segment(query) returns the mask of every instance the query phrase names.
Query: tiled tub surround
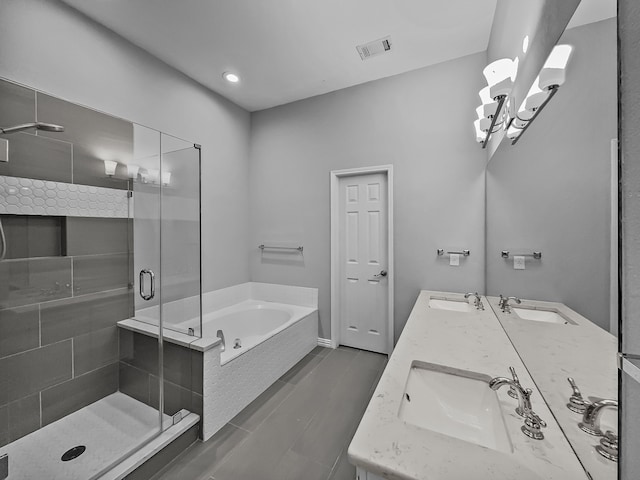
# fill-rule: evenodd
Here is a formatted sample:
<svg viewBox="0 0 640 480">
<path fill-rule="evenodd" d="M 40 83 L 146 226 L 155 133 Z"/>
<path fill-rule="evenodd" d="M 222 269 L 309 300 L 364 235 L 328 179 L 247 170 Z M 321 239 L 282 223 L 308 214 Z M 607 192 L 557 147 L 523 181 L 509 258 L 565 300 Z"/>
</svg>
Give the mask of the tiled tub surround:
<svg viewBox="0 0 640 480">
<path fill-rule="evenodd" d="M 288 307 L 297 314 L 287 327 L 262 336 L 261 342 L 254 346 L 243 345 L 243 353 L 233 358 L 223 358 L 220 341 L 215 335 L 216 326 L 203 326 L 204 337 L 198 338 L 169 330 L 165 330 L 165 340 L 202 352 L 202 383 L 203 415 L 202 435 L 205 440 L 209 438 L 314 348 L 317 344 L 317 289 L 251 282 L 203 294 L 203 318 L 213 322 L 218 313 L 238 309 L 237 305 L 256 304 L 272 307 L 280 305 L 282 309 Z M 154 317 L 142 315 L 146 322 L 133 319 L 119 322 L 121 328 L 152 336 L 157 334 L 157 327 L 149 323 Z M 180 313 L 185 308 L 193 308 L 196 313 L 200 306 L 187 299 L 173 305 L 167 304 L 164 313 L 170 322 L 171 307 L 176 307 Z M 233 349 L 233 338 L 226 338 L 227 348 Z"/>
<path fill-rule="evenodd" d="M 440 310 L 429 307 L 429 299 L 433 297 L 465 301 L 462 294 L 422 291 L 419 296 L 348 450 L 349 460 L 359 468 L 374 475 L 364 476 L 363 472 L 359 478 L 401 480 L 439 480 L 465 478 L 480 480 L 512 480 L 516 478 L 524 480 L 585 480 L 587 476 L 539 391 L 492 310 L 461 312 Z M 514 412 L 518 402 L 507 395 L 508 388 L 501 388 L 496 393 L 511 444 L 511 452 L 499 451 L 406 423 L 398 415 L 408 375 L 414 360 L 483 374 L 491 378 L 498 376 L 509 376 L 509 365 L 515 368 L 523 386 L 533 388 L 531 400 L 533 409 L 548 425 L 543 430 L 545 440 L 533 440 L 521 433 L 523 419 Z"/>
<path fill-rule="evenodd" d="M 617 464 L 604 458 L 595 451 L 595 446 L 599 444 L 599 438 L 587 434 L 577 427 L 583 417 L 565 408 L 572 391 L 566 377 L 573 377 L 584 397 L 618 399 L 617 338 L 583 316 L 561 303 L 522 299 L 522 303 L 514 307 L 519 308 L 557 312 L 571 323 L 565 324 L 521 320 L 515 312 L 507 313 L 500 311 L 498 297 L 487 297 L 495 314 L 529 370 L 536 380 L 536 384 L 546 400 L 580 460 L 593 480 L 614 480 L 617 476 Z M 618 431 L 617 410 L 605 410 L 602 415 L 601 425 L 605 431 L 608 427 L 614 431 Z"/>
<path fill-rule="evenodd" d="M 119 384 L 120 391 L 144 403 L 157 409 L 159 396 L 159 347 L 157 337 L 123 328 L 119 328 L 120 347 Z M 202 369 L 204 353 L 186 345 L 179 345 L 170 341 L 163 342 L 164 397 L 164 413 L 171 416 L 183 408 L 202 416 L 203 404 L 202 394 L 203 374 Z"/>
</svg>

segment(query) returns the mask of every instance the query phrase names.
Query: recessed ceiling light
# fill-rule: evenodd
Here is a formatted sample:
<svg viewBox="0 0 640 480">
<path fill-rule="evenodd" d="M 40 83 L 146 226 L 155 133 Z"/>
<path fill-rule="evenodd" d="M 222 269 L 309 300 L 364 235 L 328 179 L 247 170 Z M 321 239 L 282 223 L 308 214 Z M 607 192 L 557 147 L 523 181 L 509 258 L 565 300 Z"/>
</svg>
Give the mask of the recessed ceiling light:
<svg viewBox="0 0 640 480">
<path fill-rule="evenodd" d="M 238 83 L 240 79 L 239 76 L 231 72 L 226 72 L 223 74 L 223 78 L 229 82 L 232 83 Z"/>
</svg>

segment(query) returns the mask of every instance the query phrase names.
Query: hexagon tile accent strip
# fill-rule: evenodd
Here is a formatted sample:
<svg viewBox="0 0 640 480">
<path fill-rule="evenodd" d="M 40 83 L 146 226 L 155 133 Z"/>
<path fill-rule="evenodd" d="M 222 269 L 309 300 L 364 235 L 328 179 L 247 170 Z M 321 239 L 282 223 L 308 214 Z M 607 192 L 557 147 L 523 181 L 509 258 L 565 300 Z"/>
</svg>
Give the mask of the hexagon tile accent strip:
<svg viewBox="0 0 640 480">
<path fill-rule="evenodd" d="M 126 190 L 115 189 L 57 182 L 5 176 L 0 176 L 0 214 L 40 215 L 55 216 L 129 218 L 129 199 Z"/>
</svg>

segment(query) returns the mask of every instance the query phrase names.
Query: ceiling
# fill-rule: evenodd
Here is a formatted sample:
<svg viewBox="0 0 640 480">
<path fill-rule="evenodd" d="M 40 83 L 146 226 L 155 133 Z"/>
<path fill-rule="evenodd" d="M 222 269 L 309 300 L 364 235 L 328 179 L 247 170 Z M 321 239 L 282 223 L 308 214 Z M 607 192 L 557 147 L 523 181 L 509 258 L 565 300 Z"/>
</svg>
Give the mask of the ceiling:
<svg viewBox="0 0 640 480">
<path fill-rule="evenodd" d="M 486 50 L 497 0 L 325 0 L 321 1 L 283 0 L 63 0 L 70 5 L 172 66 L 249 111 L 256 111 L 416 69 L 466 55 Z M 392 49 L 389 53 L 362 61 L 355 46 L 391 35 Z M 582 24 L 603 18 L 602 8 L 583 8 L 587 4 L 598 6 L 613 3 L 615 16 L 615 0 L 583 0 Z M 236 73 L 242 78 L 238 84 L 230 84 L 221 77 L 226 70 Z"/>
</svg>

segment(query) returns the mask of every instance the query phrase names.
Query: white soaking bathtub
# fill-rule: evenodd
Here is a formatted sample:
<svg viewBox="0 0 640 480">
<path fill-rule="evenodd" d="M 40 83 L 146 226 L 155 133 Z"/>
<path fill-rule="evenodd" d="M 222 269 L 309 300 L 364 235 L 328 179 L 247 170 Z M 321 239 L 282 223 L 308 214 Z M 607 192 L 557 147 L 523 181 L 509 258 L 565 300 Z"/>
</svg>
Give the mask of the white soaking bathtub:
<svg viewBox="0 0 640 480">
<path fill-rule="evenodd" d="M 191 336 L 181 332 L 199 331 L 199 316 L 180 322 L 172 322 L 172 308 L 184 312 L 184 304 L 200 305 L 199 298 L 181 299 L 182 304 L 167 304 L 163 310 L 167 327 L 163 332 L 165 340 L 203 353 L 202 369 L 192 369 L 193 373 L 202 371 L 203 398 L 202 437 L 207 440 L 313 349 L 318 345 L 318 326 L 317 289 L 311 288 L 251 282 L 203 294 L 202 337 Z M 117 322 L 120 327 L 157 337 L 158 327 L 147 320 L 153 316 L 144 311 L 138 311 L 137 318 Z M 225 349 L 217 336 L 218 330 L 222 330 L 225 341 Z"/>
<path fill-rule="evenodd" d="M 216 338 L 217 330 L 222 330 L 225 338 L 225 350 L 220 343 L 214 348 L 204 352 L 203 361 L 203 439 L 208 439 L 241 411 L 306 355 L 318 344 L 318 308 L 257 300 L 244 300 L 234 305 L 203 315 L 203 339 Z M 237 338 L 240 342 L 241 348 L 233 348 Z"/>
<path fill-rule="evenodd" d="M 314 312 L 315 308 L 255 300 L 246 300 L 235 305 L 203 315 L 202 328 L 203 338 L 216 336 L 220 329 L 224 335 L 225 343 L 224 351 L 221 347 L 220 362 L 223 366 L 235 358 L 269 339 Z"/>
</svg>

